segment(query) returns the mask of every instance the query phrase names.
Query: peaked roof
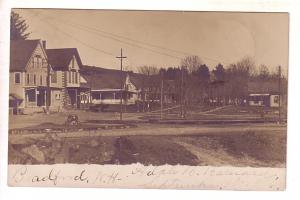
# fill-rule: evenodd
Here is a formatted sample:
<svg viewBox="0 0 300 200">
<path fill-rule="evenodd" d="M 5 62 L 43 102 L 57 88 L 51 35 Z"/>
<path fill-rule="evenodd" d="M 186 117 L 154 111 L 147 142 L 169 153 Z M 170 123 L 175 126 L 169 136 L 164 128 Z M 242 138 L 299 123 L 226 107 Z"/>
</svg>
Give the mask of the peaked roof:
<svg viewBox="0 0 300 200">
<path fill-rule="evenodd" d="M 68 70 L 68 67 L 70 62 L 74 55 L 75 57 L 80 69 L 82 66 L 82 64 L 77 48 L 61 48 L 59 49 L 46 49 L 46 51 L 48 59 L 49 64 L 52 66 L 53 70 Z"/>
<path fill-rule="evenodd" d="M 24 71 L 26 67 L 29 60 L 37 46 L 40 42 L 40 40 L 11 40 L 10 45 L 10 71 Z"/>
<path fill-rule="evenodd" d="M 107 89 L 120 89 L 125 82 L 127 74 L 129 74 L 130 80 L 138 89 L 141 88 L 144 75 L 131 72 L 122 71 L 122 72 L 119 70 L 109 69 L 92 66 L 83 65 L 81 69 L 81 76 L 83 76 L 87 82 L 88 83 L 81 83 L 82 86 L 90 87 L 92 90 Z"/>
</svg>

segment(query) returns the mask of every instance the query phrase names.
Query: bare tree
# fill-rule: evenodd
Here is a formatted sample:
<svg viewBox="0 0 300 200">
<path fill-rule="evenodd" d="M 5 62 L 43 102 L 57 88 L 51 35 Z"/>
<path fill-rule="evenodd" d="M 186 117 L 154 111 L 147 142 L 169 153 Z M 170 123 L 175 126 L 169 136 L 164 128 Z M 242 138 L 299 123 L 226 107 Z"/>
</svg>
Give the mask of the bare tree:
<svg viewBox="0 0 300 200">
<path fill-rule="evenodd" d="M 155 66 L 151 66 L 146 65 L 142 66 L 138 68 L 138 72 L 145 75 L 157 75 L 159 72 L 158 68 Z"/>
<path fill-rule="evenodd" d="M 254 74 L 255 70 L 255 64 L 252 58 L 248 57 L 245 57 L 239 61 L 235 64 L 232 64 L 227 67 L 226 72 L 226 80 L 228 83 L 227 88 L 228 100 L 237 105 L 243 103 L 246 98 L 247 98 L 248 92 L 248 83 L 250 79 L 250 77 Z"/>
<path fill-rule="evenodd" d="M 143 110 L 145 110 L 145 103 L 147 103 L 147 108 L 148 112 L 151 108 L 151 105 L 149 104 L 154 104 L 155 100 L 157 100 L 157 98 L 159 98 L 160 91 L 159 76 L 159 69 L 155 66 L 151 66 L 145 65 L 138 68 L 138 72 L 147 76 L 145 77 L 147 78 L 143 79 L 142 86 L 142 90 Z"/>
<path fill-rule="evenodd" d="M 262 64 L 261 66 L 260 64 L 259 71 L 259 78 L 263 80 L 265 80 L 269 78 L 270 74 L 268 67 L 266 65 Z"/>
<path fill-rule="evenodd" d="M 198 56 L 188 56 L 184 58 L 181 62 L 181 66 L 186 68 L 187 69 L 189 73 L 191 73 L 197 70 L 203 62 L 202 61 Z"/>
</svg>

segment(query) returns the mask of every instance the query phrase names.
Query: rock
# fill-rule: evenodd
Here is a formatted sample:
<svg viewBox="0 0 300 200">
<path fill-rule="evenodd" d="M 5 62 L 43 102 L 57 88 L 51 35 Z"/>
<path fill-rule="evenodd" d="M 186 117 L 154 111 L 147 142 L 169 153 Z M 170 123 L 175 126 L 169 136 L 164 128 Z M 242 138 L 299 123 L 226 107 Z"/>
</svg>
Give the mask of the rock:
<svg viewBox="0 0 300 200">
<path fill-rule="evenodd" d="M 45 161 L 45 156 L 43 152 L 35 145 L 31 145 L 31 146 L 23 148 L 21 151 L 26 154 L 30 156 L 36 160 L 40 163 L 44 163 Z"/>
<path fill-rule="evenodd" d="M 29 156 L 26 154 L 20 152 L 14 149 L 13 145 L 10 142 L 8 145 L 8 160 L 9 164 L 27 164 L 25 163 Z"/>
</svg>

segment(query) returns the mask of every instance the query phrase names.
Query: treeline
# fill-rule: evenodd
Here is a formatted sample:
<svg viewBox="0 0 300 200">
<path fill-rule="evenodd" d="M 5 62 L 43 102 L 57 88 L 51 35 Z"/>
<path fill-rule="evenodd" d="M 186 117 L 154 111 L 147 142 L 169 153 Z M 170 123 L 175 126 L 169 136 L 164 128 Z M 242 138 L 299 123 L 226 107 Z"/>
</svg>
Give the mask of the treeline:
<svg viewBox="0 0 300 200">
<path fill-rule="evenodd" d="M 162 88 L 164 94 L 169 96 L 176 103 L 181 103 L 186 105 L 205 104 L 216 104 L 220 105 L 231 104 L 244 104 L 249 92 L 249 82 L 271 82 L 275 88 L 278 87 L 279 77 L 280 77 L 282 82 L 286 82 L 286 80 L 283 76 L 279 76 L 279 71 L 271 72 L 267 66 L 263 65 L 256 67 L 254 62 L 251 58 L 246 57 L 235 63 L 225 66 L 221 64 L 216 65 L 212 70 L 205 64 L 201 60 L 198 56 L 188 56 L 182 60 L 179 67 L 160 68 L 153 66 L 141 66 L 138 70 L 139 73 L 146 75 L 142 85 L 142 90 L 147 94 L 148 100 L 153 101 L 159 99 L 161 94 Z"/>
</svg>

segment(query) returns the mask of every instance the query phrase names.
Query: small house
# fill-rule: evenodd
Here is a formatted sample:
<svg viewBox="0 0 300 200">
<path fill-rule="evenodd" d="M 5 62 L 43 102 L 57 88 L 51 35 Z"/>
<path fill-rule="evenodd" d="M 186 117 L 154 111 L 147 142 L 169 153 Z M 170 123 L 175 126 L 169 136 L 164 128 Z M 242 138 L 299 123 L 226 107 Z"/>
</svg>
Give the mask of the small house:
<svg viewBox="0 0 300 200">
<path fill-rule="evenodd" d="M 122 100 L 122 104 L 126 106 L 131 105 L 135 105 L 137 101 L 141 99 L 141 91 L 138 83 L 139 81 L 139 75 L 132 72 L 122 72 L 118 70 L 108 69 L 97 67 L 84 65 L 81 71 L 82 77 L 81 83 L 82 87 L 90 88 L 91 97 L 90 101 L 92 105 L 120 105 Z"/>
<path fill-rule="evenodd" d="M 283 80 L 282 82 L 279 91 L 279 83 L 277 79 L 274 79 L 270 80 L 258 80 L 249 82 L 248 87 L 248 97 L 247 101 L 249 106 L 262 106 L 266 107 L 275 108 L 287 103 L 286 102 L 285 98 L 286 94 L 287 85 Z"/>
</svg>

